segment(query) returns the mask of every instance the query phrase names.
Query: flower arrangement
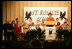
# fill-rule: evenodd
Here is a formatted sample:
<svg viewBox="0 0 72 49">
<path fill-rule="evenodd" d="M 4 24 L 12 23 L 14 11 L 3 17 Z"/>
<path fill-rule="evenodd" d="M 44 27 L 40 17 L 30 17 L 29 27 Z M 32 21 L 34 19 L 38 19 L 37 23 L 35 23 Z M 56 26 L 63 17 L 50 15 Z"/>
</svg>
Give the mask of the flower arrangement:
<svg viewBox="0 0 72 49">
<path fill-rule="evenodd" d="M 44 36 L 45 32 L 45 30 L 42 31 L 39 27 L 38 29 L 34 29 L 27 31 L 25 35 L 25 39 L 35 39 L 33 38 L 38 39 L 46 37 Z"/>
<path fill-rule="evenodd" d="M 63 30 L 62 26 L 57 27 L 57 30 L 56 30 L 58 38 L 61 38 L 62 33 L 63 35 Z"/>
<path fill-rule="evenodd" d="M 62 26 L 59 26 L 56 31 L 57 33 L 58 38 L 62 39 L 63 36 L 64 38 L 64 40 L 68 38 L 68 35 L 69 37 L 71 32 L 69 32 L 69 31 L 62 28 Z"/>
</svg>

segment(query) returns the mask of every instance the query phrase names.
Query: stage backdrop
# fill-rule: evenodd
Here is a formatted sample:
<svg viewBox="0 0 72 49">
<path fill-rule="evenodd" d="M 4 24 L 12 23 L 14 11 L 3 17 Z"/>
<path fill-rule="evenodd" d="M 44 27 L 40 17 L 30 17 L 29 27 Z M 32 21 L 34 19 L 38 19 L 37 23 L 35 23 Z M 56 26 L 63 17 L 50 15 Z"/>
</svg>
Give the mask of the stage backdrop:
<svg viewBox="0 0 72 49">
<path fill-rule="evenodd" d="M 60 21 L 60 17 L 63 18 L 62 23 L 64 22 L 64 18 L 63 17 L 67 18 L 67 7 L 24 7 L 24 17 L 25 19 L 23 20 L 28 21 L 30 17 L 31 19 L 32 17 L 32 20 L 35 24 L 36 20 L 42 21 L 43 18 L 45 21 L 48 16 L 49 18 L 48 13 L 51 12 L 52 14 L 52 18 L 53 16 L 56 21 L 56 18 L 59 18 Z"/>
<path fill-rule="evenodd" d="M 71 19 L 68 17 L 71 17 L 71 1 L 3 1 L 3 24 L 6 23 L 6 19 L 9 19 L 10 21 L 11 23 L 11 21 L 17 19 L 15 18 L 19 18 L 19 22 L 20 20 L 21 24 L 24 19 L 24 7 L 67 7 L 67 17 L 69 21 Z"/>
</svg>

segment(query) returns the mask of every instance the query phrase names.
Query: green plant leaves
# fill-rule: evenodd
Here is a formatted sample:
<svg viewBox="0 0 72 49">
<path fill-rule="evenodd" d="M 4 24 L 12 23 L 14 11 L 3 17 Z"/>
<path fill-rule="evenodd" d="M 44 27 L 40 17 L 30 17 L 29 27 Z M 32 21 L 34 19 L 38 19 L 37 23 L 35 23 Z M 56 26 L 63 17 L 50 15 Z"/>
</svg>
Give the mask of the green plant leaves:
<svg viewBox="0 0 72 49">
<path fill-rule="evenodd" d="M 45 34 L 45 30 L 42 31 L 40 28 L 36 29 L 37 30 L 33 29 L 28 31 L 27 32 L 25 36 L 25 39 L 32 39 L 37 37 L 38 34 L 38 38 L 44 38 L 43 34 L 44 35 Z"/>
<path fill-rule="evenodd" d="M 59 28 L 56 30 L 57 34 L 57 35 L 60 39 L 62 36 L 63 34 L 65 38 L 68 37 L 69 33 L 69 31 L 62 28 Z"/>
</svg>

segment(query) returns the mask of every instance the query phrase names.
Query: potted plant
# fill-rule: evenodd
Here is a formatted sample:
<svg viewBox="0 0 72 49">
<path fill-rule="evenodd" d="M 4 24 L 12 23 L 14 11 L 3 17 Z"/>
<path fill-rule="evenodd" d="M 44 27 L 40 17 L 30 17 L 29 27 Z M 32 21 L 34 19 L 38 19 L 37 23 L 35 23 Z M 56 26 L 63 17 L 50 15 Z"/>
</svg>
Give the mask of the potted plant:
<svg viewBox="0 0 72 49">
<path fill-rule="evenodd" d="M 58 40 L 61 40 L 62 38 L 63 30 L 62 32 L 63 28 L 60 26 L 56 29 Z"/>
<path fill-rule="evenodd" d="M 24 39 L 38 39 L 46 37 L 44 36 L 45 32 L 45 30 L 42 31 L 40 28 L 36 29 L 37 30 L 34 29 L 27 31 L 24 37 L 26 38 Z"/>
<path fill-rule="evenodd" d="M 64 29 L 60 26 L 61 27 L 57 28 L 56 33 L 57 31 L 58 40 L 62 40 L 62 39 L 65 40 L 69 37 L 67 36 L 70 36 L 70 32 L 68 30 Z M 63 38 L 64 38 L 65 39 L 63 39 Z"/>
</svg>

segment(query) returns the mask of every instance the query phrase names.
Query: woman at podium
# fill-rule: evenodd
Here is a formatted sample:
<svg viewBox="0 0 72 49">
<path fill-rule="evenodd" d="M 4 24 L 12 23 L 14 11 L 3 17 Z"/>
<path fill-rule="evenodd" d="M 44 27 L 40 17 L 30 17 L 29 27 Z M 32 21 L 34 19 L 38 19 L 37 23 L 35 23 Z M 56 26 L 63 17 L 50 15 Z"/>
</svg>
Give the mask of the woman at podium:
<svg viewBox="0 0 72 49">
<path fill-rule="evenodd" d="M 55 25 L 56 23 L 53 17 L 52 18 L 52 13 L 48 13 L 48 16 L 50 17 L 47 17 L 45 25 Z"/>
<path fill-rule="evenodd" d="M 47 18 L 47 21 L 54 21 L 54 18 L 52 17 L 52 13 L 48 13 L 49 18 Z"/>
</svg>

